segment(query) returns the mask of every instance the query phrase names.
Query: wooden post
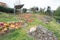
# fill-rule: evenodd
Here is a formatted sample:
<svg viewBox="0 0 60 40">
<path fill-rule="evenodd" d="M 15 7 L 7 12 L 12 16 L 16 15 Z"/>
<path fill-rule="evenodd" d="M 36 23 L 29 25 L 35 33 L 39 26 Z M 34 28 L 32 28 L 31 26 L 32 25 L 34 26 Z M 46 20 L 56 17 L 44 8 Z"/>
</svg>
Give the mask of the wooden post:
<svg viewBox="0 0 60 40">
<path fill-rule="evenodd" d="M 16 11 L 15 5 L 14 3 L 14 16 L 15 14 L 15 9 Z"/>
</svg>

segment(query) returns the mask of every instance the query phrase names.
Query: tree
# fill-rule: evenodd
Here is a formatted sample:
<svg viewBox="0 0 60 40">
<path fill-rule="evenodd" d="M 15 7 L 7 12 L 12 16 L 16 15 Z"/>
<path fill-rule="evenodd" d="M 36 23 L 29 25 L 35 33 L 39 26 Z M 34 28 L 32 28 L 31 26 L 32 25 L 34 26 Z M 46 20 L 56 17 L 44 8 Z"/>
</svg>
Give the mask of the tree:
<svg viewBox="0 0 60 40">
<path fill-rule="evenodd" d="M 32 7 L 31 10 L 32 12 L 37 13 L 39 9 L 38 7 Z"/>
<path fill-rule="evenodd" d="M 35 10 L 38 11 L 40 9 L 37 7 L 35 7 Z"/>
<path fill-rule="evenodd" d="M 40 8 L 40 13 L 44 14 L 45 12 L 45 8 L 43 9 L 44 8 Z"/>
<path fill-rule="evenodd" d="M 53 14 L 51 10 L 51 7 L 49 5 L 47 8 L 46 14 L 50 16 L 54 15 Z"/>
<path fill-rule="evenodd" d="M 55 11 L 54 15 L 56 16 L 60 16 L 60 7 L 58 7 Z"/>
<path fill-rule="evenodd" d="M 26 13 L 27 11 L 27 9 L 25 8 L 23 8 L 23 13 Z"/>
<path fill-rule="evenodd" d="M 13 13 L 13 10 L 15 9 L 11 8 L 5 7 L 4 6 L 0 6 L 0 12 L 2 12 Z"/>
<path fill-rule="evenodd" d="M 54 18 L 58 21 L 60 21 L 60 7 L 59 7 L 55 10 L 54 14 Z"/>
</svg>

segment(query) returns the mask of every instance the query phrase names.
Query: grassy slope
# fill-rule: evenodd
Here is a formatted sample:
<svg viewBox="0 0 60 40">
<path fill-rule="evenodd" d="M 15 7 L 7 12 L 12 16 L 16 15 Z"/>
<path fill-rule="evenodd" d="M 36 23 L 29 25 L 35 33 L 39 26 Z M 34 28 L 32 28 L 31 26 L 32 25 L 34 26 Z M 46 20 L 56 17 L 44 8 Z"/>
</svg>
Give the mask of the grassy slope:
<svg viewBox="0 0 60 40">
<path fill-rule="evenodd" d="M 60 40 L 60 24 L 59 24 L 55 22 L 57 21 L 53 20 L 48 24 L 43 23 L 42 21 L 37 19 L 36 17 L 34 21 L 35 22 L 28 23 L 28 26 L 26 28 L 22 28 L 10 33 L 3 36 L 0 36 L 0 40 L 33 40 L 33 38 L 28 36 L 26 30 L 27 30 L 31 29 L 29 28 L 36 25 L 42 25 L 53 32 L 58 38 Z"/>
<path fill-rule="evenodd" d="M 56 16 L 54 17 L 56 20 L 60 20 L 60 16 Z"/>
<path fill-rule="evenodd" d="M 42 20 L 35 19 L 35 21 L 31 23 L 29 23 L 30 25 L 28 26 L 35 25 L 41 25 L 45 27 L 46 28 L 51 31 L 57 36 L 58 40 L 60 40 L 60 24 L 59 24 L 53 19 L 50 23 L 46 24 L 41 21 Z"/>
<path fill-rule="evenodd" d="M 14 21 L 18 21 L 16 16 L 12 14 L 8 14 L 0 12 L 0 22 L 7 22 Z"/>
<path fill-rule="evenodd" d="M 33 38 L 28 36 L 24 28 L 19 29 L 14 31 L 9 32 L 11 33 L 6 34 L 3 36 L 0 35 L 0 40 L 33 40 Z M 0 14 L 0 22 L 11 22 L 14 21 L 12 22 L 16 21 L 20 21 L 16 18 L 18 17 L 10 14 L 2 13 L 4 14 Z"/>
</svg>

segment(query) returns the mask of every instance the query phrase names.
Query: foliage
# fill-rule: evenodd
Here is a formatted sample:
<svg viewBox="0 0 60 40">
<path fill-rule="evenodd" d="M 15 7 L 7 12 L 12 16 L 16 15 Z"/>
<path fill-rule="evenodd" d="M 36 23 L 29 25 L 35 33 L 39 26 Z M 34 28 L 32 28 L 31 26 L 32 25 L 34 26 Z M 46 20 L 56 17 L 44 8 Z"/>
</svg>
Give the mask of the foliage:
<svg viewBox="0 0 60 40">
<path fill-rule="evenodd" d="M 51 7 L 49 5 L 47 8 L 46 14 L 50 16 L 54 15 L 53 14 L 51 10 Z"/>
<path fill-rule="evenodd" d="M 40 13 L 45 14 L 45 8 L 43 9 L 44 8 L 40 8 Z"/>
<path fill-rule="evenodd" d="M 14 9 L 13 8 L 9 8 L 1 6 L 0 7 L 0 11 L 2 12 L 13 13 L 14 11 L 13 12 Z"/>
<path fill-rule="evenodd" d="M 5 22 L 0 22 L 0 34 L 8 33 L 10 30 L 14 30 L 20 28 L 21 28 L 21 27 L 23 24 L 23 22 L 16 22 L 12 23 L 14 22 L 9 23 Z"/>
<path fill-rule="evenodd" d="M 60 16 L 60 7 L 58 7 L 55 11 L 54 15 L 56 16 Z"/>
<path fill-rule="evenodd" d="M 39 9 L 38 7 L 32 7 L 31 10 L 32 12 L 37 13 Z"/>
<path fill-rule="evenodd" d="M 60 7 L 59 7 L 55 10 L 54 14 L 54 18 L 58 20 L 60 20 Z"/>
<path fill-rule="evenodd" d="M 25 8 L 23 8 L 23 13 L 26 13 L 27 11 L 27 9 Z"/>
<path fill-rule="evenodd" d="M 60 20 L 60 16 L 55 16 L 53 17 L 57 20 Z"/>
</svg>

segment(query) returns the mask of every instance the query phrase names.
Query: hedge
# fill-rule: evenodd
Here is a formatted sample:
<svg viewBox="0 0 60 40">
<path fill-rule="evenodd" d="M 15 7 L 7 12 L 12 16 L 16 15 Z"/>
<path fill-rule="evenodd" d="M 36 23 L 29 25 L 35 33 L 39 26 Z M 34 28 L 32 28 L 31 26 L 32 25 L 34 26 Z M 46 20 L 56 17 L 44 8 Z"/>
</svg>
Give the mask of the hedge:
<svg viewBox="0 0 60 40">
<path fill-rule="evenodd" d="M 0 6 L 0 12 L 2 12 L 13 13 L 14 11 L 13 10 L 15 9 L 11 8 Z"/>
</svg>

